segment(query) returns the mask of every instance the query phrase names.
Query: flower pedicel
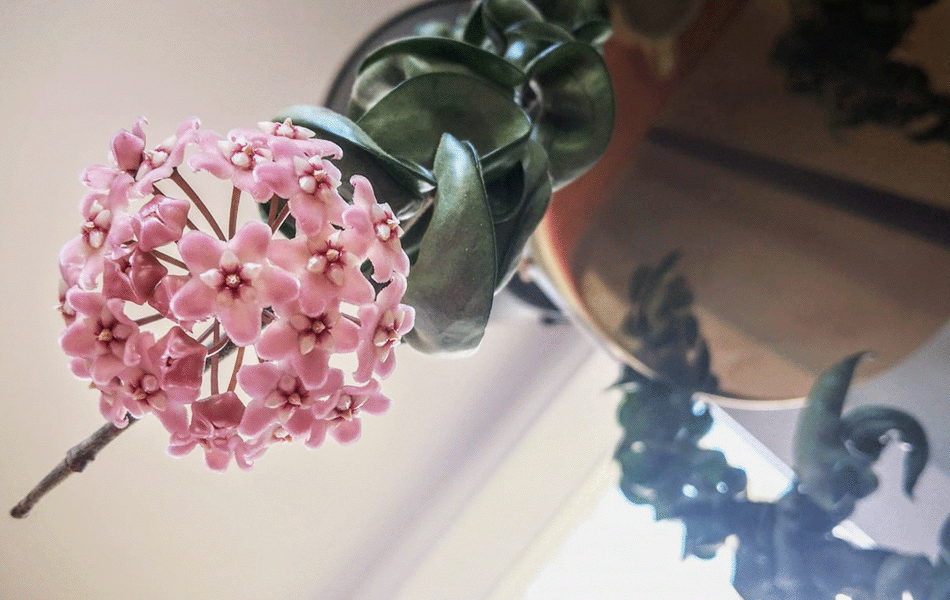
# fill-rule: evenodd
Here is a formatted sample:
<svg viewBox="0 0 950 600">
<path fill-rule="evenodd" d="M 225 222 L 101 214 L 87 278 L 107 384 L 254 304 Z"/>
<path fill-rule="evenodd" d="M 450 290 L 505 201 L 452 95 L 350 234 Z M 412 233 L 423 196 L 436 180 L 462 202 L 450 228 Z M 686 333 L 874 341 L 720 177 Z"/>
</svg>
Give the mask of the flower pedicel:
<svg viewBox="0 0 950 600">
<path fill-rule="evenodd" d="M 368 180 L 352 176 L 353 205 L 340 196 L 341 174 L 332 161 L 341 157 L 341 148 L 290 122 L 259 124 L 258 130 L 233 130 L 226 137 L 202 128 L 196 118 L 181 123 L 174 136 L 148 150 L 141 118 L 129 131 L 122 130 L 112 138 L 112 166 L 93 166 L 83 171 L 82 182 L 90 189 L 80 204 L 83 221 L 80 234 L 63 247 L 59 261 L 62 278 L 60 300 L 66 328 L 59 340 L 74 373 L 100 392 L 100 412 L 117 427 L 153 412 L 171 434 L 170 454 L 183 455 L 200 445 L 210 468 L 223 471 L 233 459 L 245 469 L 274 442 L 300 439 L 309 447 L 318 447 L 328 433 L 343 444 L 359 439 L 361 413 L 383 413 L 389 404 L 378 383 L 393 371 L 393 346 L 413 327 L 414 309 L 401 303 L 410 264 L 399 242 L 400 224 L 388 205 L 378 203 Z M 227 233 L 178 169 L 184 165 L 232 184 Z M 253 221 L 237 227 L 238 207 L 243 194 L 271 205 L 268 223 Z M 355 353 L 356 368 L 348 384 L 333 355 Z M 228 384 L 221 386 L 219 369 L 224 352 L 237 347 Z M 274 237 L 288 215 L 296 221 L 296 236 L 289 240 Z M 373 285 L 360 269 L 367 260 L 372 266 Z M 211 233 L 198 230 L 196 219 L 208 223 Z M 247 362 L 250 347 L 258 360 Z"/>
</svg>

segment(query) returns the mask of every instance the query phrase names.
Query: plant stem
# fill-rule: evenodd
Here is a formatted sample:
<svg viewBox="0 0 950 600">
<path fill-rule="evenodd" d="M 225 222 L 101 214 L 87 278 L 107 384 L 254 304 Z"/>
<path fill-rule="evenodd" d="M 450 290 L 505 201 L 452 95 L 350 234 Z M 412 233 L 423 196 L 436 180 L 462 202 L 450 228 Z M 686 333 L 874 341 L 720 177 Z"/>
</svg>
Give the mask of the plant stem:
<svg viewBox="0 0 950 600">
<path fill-rule="evenodd" d="M 187 265 L 183 262 L 167 254 L 156 249 L 149 251 L 157 258 L 163 260 L 168 263 L 181 268 L 187 271 L 188 269 Z"/>
<path fill-rule="evenodd" d="M 236 232 L 236 228 L 238 213 L 238 209 L 242 191 L 235 186 L 232 190 L 232 192 L 229 218 L 228 237 L 229 239 L 233 238 Z"/>
<path fill-rule="evenodd" d="M 219 384 L 218 380 L 219 370 L 219 357 L 216 351 L 211 358 L 210 374 L 211 378 L 211 394 L 216 396 L 219 392 Z M 213 327 L 213 347 L 217 347 L 220 342 L 219 322 L 216 320 Z M 223 343 L 220 348 L 223 348 Z"/>
<path fill-rule="evenodd" d="M 169 177 L 189 198 L 195 205 L 205 218 L 217 236 L 223 241 L 227 241 L 226 237 L 210 211 L 190 185 L 184 179 L 176 168 Z"/>
<path fill-rule="evenodd" d="M 277 231 L 287 218 L 290 213 L 289 203 L 282 208 L 280 212 L 277 216 L 274 222 L 271 226 L 272 233 Z"/>
<path fill-rule="evenodd" d="M 242 346 L 238 348 L 233 371 L 228 387 L 228 391 L 232 393 L 235 389 L 237 384 L 238 373 L 243 363 L 243 360 L 246 347 Z"/>
<path fill-rule="evenodd" d="M 26 517 L 37 502 L 74 472 L 82 472 L 89 462 L 94 460 L 99 451 L 138 420 L 128 414 L 128 423 L 125 428 L 120 428 L 111 423 L 105 424 L 89 437 L 67 451 L 65 458 L 32 489 L 10 512 L 11 517 L 19 519 Z"/>
<path fill-rule="evenodd" d="M 148 317 L 141 318 L 134 321 L 136 325 L 140 326 L 155 322 L 164 318 L 164 315 L 160 314 L 155 314 Z"/>
</svg>

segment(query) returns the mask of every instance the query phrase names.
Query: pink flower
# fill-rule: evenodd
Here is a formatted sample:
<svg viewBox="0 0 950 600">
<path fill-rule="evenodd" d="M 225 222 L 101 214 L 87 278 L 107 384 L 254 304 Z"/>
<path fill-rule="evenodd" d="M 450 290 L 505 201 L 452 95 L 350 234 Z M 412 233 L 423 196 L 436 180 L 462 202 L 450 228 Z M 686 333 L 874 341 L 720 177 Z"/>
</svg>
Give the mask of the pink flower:
<svg viewBox="0 0 950 600">
<path fill-rule="evenodd" d="M 391 374 L 395 365 L 395 358 L 393 350 L 401 341 L 402 336 L 409 332 L 414 324 L 414 308 L 399 303 L 405 292 L 407 284 L 406 279 L 395 273 L 392 280 L 387 287 L 380 292 L 376 303 L 362 306 L 359 311 L 359 317 L 361 324 L 359 334 L 358 367 L 353 377 L 360 382 L 369 380 L 374 372 L 384 378 Z"/>
<path fill-rule="evenodd" d="M 223 471 L 233 459 L 246 469 L 274 443 L 301 439 L 309 448 L 321 445 L 328 432 L 343 444 L 360 436 L 360 414 L 383 412 L 389 404 L 373 374 L 386 376 L 393 370 L 393 347 L 412 325 L 413 310 L 399 303 L 405 290 L 408 259 L 399 244 L 400 223 L 387 205 L 378 203 L 367 180 L 353 177 L 355 206 L 350 207 L 339 193 L 341 173 L 332 161 L 343 156 L 340 147 L 289 121 L 230 131 L 227 138 L 201 128 L 197 118 L 180 123 L 176 133 L 151 150 L 147 148 L 142 118 L 113 136 L 110 148 L 111 166 L 94 165 L 83 172 L 82 181 L 89 189 L 80 203 L 81 230 L 59 253 L 59 309 L 67 326 L 59 339 L 75 377 L 90 380 L 99 393 L 100 413 L 120 428 L 132 417 L 154 414 L 171 434 L 169 453 L 181 456 L 200 446 L 210 468 Z M 253 220 L 227 236 L 215 220 L 216 205 L 202 200 L 177 169 L 187 159 L 192 168 L 228 181 L 260 202 L 277 196 L 287 199 L 299 233 L 294 239 L 274 242 L 270 226 Z M 229 341 L 243 348 L 233 358 L 240 389 L 197 399 L 207 384 L 205 367 L 223 360 L 204 346 Z M 355 352 L 358 384 L 346 385 L 343 371 L 330 363 L 338 355 Z M 188 216 L 193 202 L 217 237 L 198 231 Z M 168 178 L 188 199 L 170 198 L 157 191 Z M 373 284 L 360 270 L 369 259 L 383 291 L 377 296 Z M 126 314 L 129 302 L 154 308 L 157 313 L 137 312 L 135 321 Z M 244 364 L 245 348 L 253 343 L 258 364 Z M 196 321 L 216 319 L 193 338 L 190 333 Z M 220 324 L 227 337 L 207 341 Z M 241 193 L 222 199 L 236 209 Z M 220 379 L 209 387 L 221 389 Z"/>
<path fill-rule="evenodd" d="M 268 135 L 282 137 L 295 140 L 307 140 L 314 137 L 315 133 L 311 130 L 301 126 L 295 126 L 289 117 L 282 122 L 263 121 L 258 123 L 258 127 Z"/>
<path fill-rule="evenodd" d="M 167 275 L 168 271 L 153 255 L 143 251 L 135 245 L 119 246 L 108 254 L 104 261 L 103 274 L 103 292 L 106 297 L 127 300 L 139 305 L 144 304 L 153 293 L 160 281 Z"/>
<path fill-rule="evenodd" d="M 329 147 L 312 142 L 306 144 L 280 137 L 273 139 L 270 144 L 276 162 L 262 165 L 254 174 L 278 196 L 289 199 L 290 209 L 297 223 L 298 229 L 308 233 L 314 233 L 329 223 L 341 223 L 343 212 L 348 206 L 338 191 L 341 180 L 341 172 L 326 158 L 329 154 L 339 156 L 339 148 L 334 145 Z"/>
<path fill-rule="evenodd" d="M 116 133 L 112 139 L 111 146 L 111 158 L 120 170 L 133 173 L 137 171 L 142 161 L 145 144 L 145 134 L 141 125 L 147 121 L 141 116 L 134 123 L 131 132 L 123 129 Z"/>
<path fill-rule="evenodd" d="M 288 362 L 265 362 L 260 364 L 243 366 L 239 374 L 240 387 L 251 396 L 252 400 L 247 406 L 239 431 L 244 435 L 252 437 L 258 436 L 274 423 L 278 423 L 294 436 L 300 436 L 309 432 L 315 419 L 323 419 L 334 407 L 327 399 L 330 394 L 339 390 L 343 382 L 342 372 L 335 368 L 325 379 L 324 385 L 314 388 L 307 386 Z"/>
<path fill-rule="evenodd" d="M 311 313 L 319 311 L 321 306 L 338 300 L 358 305 L 373 301 L 374 294 L 372 286 L 359 269 L 364 257 L 355 253 L 347 246 L 341 232 L 329 226 L 323 229 L 319 235 L 307 236 L 299 232 L 293 240 L 275 240 L 271 246 L 269 256 L 274 263 L 298 276 L 301 285 L 299 298 L 302 308 Z"/>
<path fill-rule="evenodd" d="M 237 432 L 246 408 L 234 392 L 226 392 L 191 403 L 192 415 L 189 425 L 184 407 L 167 410 L 159 414 L 163 423 L 172 435 L 168 452 L 174 456 L 183 456 L 199 445 L 204 449 L 206 464 L 214 471 L 225 471 L 233 456 L 240 467 L 249 468 L 252 463 L 249 454 L 250 448 Z"/>
<path fill-rule="evenodd" d="M 98 193 L 90 193 L 84 198 L 81 208 L 85 221 L 81 228 L 81 234 L 66 244 L 60 252 L 60 266 L 65 278 L 65 271 L 79 270 L 78 282 L 83 288 L 90 289 L 95 287 L 95 280 L 102 272 L 104 255 L 119 245 L 133 240 L 134 236 L 128 215 L 116 212 L 100 203 L 106 200 L 106 196 Z"/>
<path fill-rule="evenodd" d="M 358 331 L 355 324 L 342 318 L 337 303 L 320 306 L 313 312 L 303 310 L 298 301 L 274 308 L 279 318 L 266 328 L 256 346 L 259 357 L 270 360 L 289 360 L 296 371 L 308 386 L 313 388 L 322 384 L 328 372 L 330 355 L 335 352 L 349 352 L 356 349 L 358 342 Z"/>
<path fill-rule="evenodd" d="M 205 130 L 199 133 L 198 140 L 201 152 L 189 158 L 189 165 L 195 170 L 206 170 L 220 179 L 230 179 L 237 188 L 247 192 L 258 202 L 266 201 L 272 196 L 270 187 L 255 177 L 255 171 L 262 165 L 271 163 L 273 156 L 271 151 L 264 142 L 250 139 L 236 131 L 230 132 L 227 139 L 223 139 L 217 133 Z"/>
<path fill-rule="evenodd" d="M 181 122 L 174 135 L 168 138 L 152 150 L 144 150 L 141 162 L 135 175 L 137 181 L 134 188 L 139 195 L 146 195 L 152 193 L 154 183 L 171 175 L 174 169 L 181 165 L 184 159 L 184 154 L 187 147 L 197 141 L 200 122 L 196 117 Z"/>
<path fill-rule="evenodd" d="M 231 340 L 238 345 L 247 345 L 256 341 L 261 329 L 261 312 L 264 307 L 288 302 L 296 298 L 300 285 L 291 275 L 267 262 L 266 256 L 271 237 L 271 229 L 259 221 L 246 224 L 227 244 L 201 232 L 193 231 L 186 234 L 178 244 L 183 259 L 193 276 L 172 298 L 171 309 L 181 319 L 200 320 L 212 315 L 218 318 Z"/>
<path fill-rule="evenodd" d="M 64 331 L 60 338 L 61 347 L 68 356 L 90 360 L 90 373 L 93 380 L 97 385 L 106 385 L 127 366 L 137 365 L 141 357 L 136 345 L 132 343 L 138 332 L 138 326 L 123 313 L 123 301 L 116 299 L 106 299 L 102 294 L 74 289 L 67 294 L 68 303 L 78 312 L 76 320 Z"/>
<path fill-rule="evenodd" d="M 148 352 L 143 354 L 142 359 L 137 366 L 129 367 L 119 373 L 120 387 L 114 388 L 112 383 L 108 388 L 113 392 L 113 405 L 117 402 L 121 403 L 130 415 L 139 418 L 150 411 L 164 411 L 171 406 L 181 406 L 194 401 L 199 395 L 198 387 L 172 385 L 164 375 L 167 367 L 154 359 L 161 357 L 161 353 Z M 155 339 L 147 333 L 142 336 L 147 339 L 146 346 L 151 346 Z"/>
<path fill-rule="evenodd" d="M 359 439 L 361 432 L 360 413 L 364 411 L 371 414 L 380 414 L 388 410 L 391 401 L 379 392 L 379 381 L 372 380 L 362 386 L 344 386 L 331 396 L 329 401 L 335 405 L 324 421 L 323 429 L 324 435 L 327 429 L 336 440 L 342 444 L 352 443 Z M 311 431 L 311 438 L 320 437 L 320 431 Z"/>
<path fill-rule="evenodd" d="M 344 223 L 353 229 L 345 233 L 349 241 L 348 246 L 358 253 L 367 255 L 374 267 L 373 279 L 379 282 L 388 281 L 394 272 L 407 276 L 409 268 L 409 259 L 401 247 L 399 237 L 402 233 L 398 219 L 387 204 L 378 204 L 371 186 L 366 178 L 358 175 L 352 177 L 354 206 L 346 210 L 343 216 Z"/>
<path fill-rule="evenodd" d="M 187 221 L 190 204 L 187 200 L 169 198 L 161 195 L 156 195 L 132 217 L 131 226 L 138 240 L 138 247 L 144 251 L 149 251 L 169 243 L 178 241 L 181 237 Z"/>
<path fill-rule="evenodd" d="M 174 326 L 147 350 L 147 356 L 150 363 L 155 366 L 155 373 L 163 387 L 178 387 L 188 389 L 198 390 L 201 386 L 205 360 L 207 356 L 207 348 L 190 337 L 180 327 Z"/>
</svg>

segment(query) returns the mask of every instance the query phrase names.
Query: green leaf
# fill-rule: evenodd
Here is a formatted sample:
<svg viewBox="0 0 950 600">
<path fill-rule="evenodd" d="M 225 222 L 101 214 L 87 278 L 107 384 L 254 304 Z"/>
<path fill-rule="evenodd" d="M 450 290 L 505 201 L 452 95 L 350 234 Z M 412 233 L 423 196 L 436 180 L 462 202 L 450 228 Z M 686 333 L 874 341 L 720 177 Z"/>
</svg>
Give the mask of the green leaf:
<svg viewBox="0 0 950 600">
<path fill-rule="evenodd" d="M 429 73 L 407 80 L 381 99 L 357 122 L 385 151 L 407 162 L 428 166 L 433 164 L 437 148 L 443 133 L 448 133 L 458 139 L 472 143 L 476 149 L 487 178 L 510 167 L 520 158 L 523 145 L 531 133 L 531 120 L 512 99 L 495 86 L 475 77 L 452 73 Z"/>
<path fill-rule="evenodd" d="M 554 22 L 568 30 L 572 30 L 581 24 L 595 19 L 608 20 L 607 6 L 605 0 L 532 0 L 535 5 L 545 17 L 547 21 Z"/>
<path fill-rule="evenodd" d="M 577 40 L 596 46 L 602 46 L 611 36 L 613 32 L 611 23 L 605 19 L 595 19 L 581 24 L 574 28 L 573 33 Z"/>
<path fill-rule="evenodd" d="M 608 71 L 602 58 L 594 48 L 581 42 L 566 42 L 550 48 L 539 55 L 526 67 L 528 77 L 539 91 L 538 114 L 532 135 L 548 151 L 555 190 L 573 180 L 592 166 L 599 158 L 609 144 L 614 122 L 614 99 Z"/>
<path fill-rule="evenodd" d="M 391 56 L 375 62 L 360 71 L 354 82 L 347 110 L 349 118 L 357 120 L 372 106 L 405 80 L 418 75 L 435 70 L 435 66 L 429 62 L 413 56 Z"/>
<path fill-rule="evenodd" d="M 516 271 L 518 260 L 528 240 L 544 216 L 551 199 L 553 190 L 548 168 L 547 156 L 543 148 L 536 142 L 531 139 L 526 148 L 526 154 L 521 165 L 523 176 L 523 186 L 522 199 L 515 216 L 496 228 L 496 238 L 498 257 L 498 269 L 496 283 L 496 288 L 503 286 Z"/>
<path fill-rule="evenodd" d="M 405 337 L 416 349 L 429 353 L 469 353 L 477 347 L 483 335 L 492 304 L 496 269 L 496 256 L 493 225 L 476 154 L 472 146 L 459 141 L 449 134 L 444 134 L 436 154 L 434 170 L 438 183 L 432 217 L 421 243 L 418 259 L 410 272 L 404 301 L 416 309 L 415 328 Z"/>
<path fill-rule="evenodd" d="M 856 368 L 865 353 L 858 353 L 845 358 L 820 374 L 808 396 L 806 404 L 798 419 L 794 439 L 794 452 L 796 473 L 801 485 L 801 490 L 826 511 L 846 513 L 853 509 L 853 504 L 862 486 L 861 481 L 874 474 L 867 467 L 867 461 L 862 461 L 852 456 L 845 447 L 841 435 L 841 411 Z M 845 495 L 850 493 L 850 501 Z"/>
<path fill-rule="evenodd" d="M 342 171 L 345 181 L 354 174 L 364 175 L 372 182 L 376 195 L 383 202 L 387 202 L 398 215 L 421 203 L 421 198 L 435 186 L 435 178 L 429 171 L 417 165 L 404 162 L 386 152 L 364 130 L 348 119 L 326 108 L 309 105 L 295 105 L 284 110 L 275 120 L 283 120 L 289 117 L 296 124 L 313 130 L 321 137 L 337 143 L 343 149 L 343 157 L 334 163 Z"/>
<path fill-rule="evenodd" d="M 490 43 L 485 27 L 483 11 L 484 2 L 476 2 L 471 12 L 466 21 L 462 35 L 462 41 L 478 47 L 483 47 L 487 42 Z"/>
<path fill-rule="evenodd" d="M 523 84 L 526 75 L 519 68 L 506 60 L 492 53 L 464 42 L 445 38 L 432 38 L 416 37 L 402 39 L 386 44 L 366 57 L 359 68 L 359 73 L 385 59 L 400 56 L 411 56 L 432 63 L 449 64 L 465 68 L 504 88 L 513 89 Z"/>
<path fill-rule="evenodd" d="M 879 406 L 862 406 L 848 413 L 842 420 L 843 437 L 851 442 L 854 448 L 872 461 L 876 461 L 886 445 L 891 431 L 897 431 L 902 442 L 911 446 L 905 457 L 905 469 L 903 486 L 906 496 L 912 497 L 914 488 L 929 458 L 929 447 L 926 435 L 920 423 L 911 415 L 898 409 Z"/>
<path fill-rule="evenodd" d="M 522 68 L 543 51 L 556 44 L 574 40 L 572 35 L 562 28 L 552 23 L 541 21 L 525 21 L 514 24 L 503 32 L 507 45 L 505 56 L 507 60 Z"/>
<path fill-rule="evenodd" d="M 528 0 L 484 0 L 482 3 L 485 28 L 492 41 L 500 48 L 505 49 L 505 40 L 503 32 L 516 23 L 527 21 L 543 21 L 544 17 Z"/>
</svg>

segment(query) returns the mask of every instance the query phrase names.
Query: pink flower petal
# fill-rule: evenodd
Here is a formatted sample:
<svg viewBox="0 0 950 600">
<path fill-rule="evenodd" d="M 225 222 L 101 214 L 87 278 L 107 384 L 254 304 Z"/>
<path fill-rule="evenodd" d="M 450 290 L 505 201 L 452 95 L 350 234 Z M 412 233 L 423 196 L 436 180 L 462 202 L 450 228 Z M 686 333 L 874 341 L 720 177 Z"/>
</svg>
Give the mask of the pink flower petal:
<svg viewBox="0 0 950 600">
<path fill-rule="evenodd" d="M 257 304 L 249 302 L 235 301 L 228 310 L 218 312 L 218 317 L 226 333 L 234 343 L 240 346 L 245 346 L 255 343 L 261 331 L 261 309 Z M 183 293 L 184 289 L 175 298 Z"/>
<path fill-rule="evenodd" d="M 224 242 L 216 239 L 205 233 L 197 231 L 190 231 L 182 237 L 178 244 L 182 259 L 193 274 L 199 274 L 211 269 L 217 268 L 225 248 Z"/>
<path fill-rule="evenodd" d="M 261 400 L 253 400 L 248 405 L 244 413 L 244 417 L 239 425 L 238 430 L 241 434 L 250 437 L 255 437 L 259 435 L 270 426 L 277 422 L 277 412 L 275 409 L 267 408 Z"/>
<path fill-rule="evenodd" d="M 286 319 L 279 319 L 264 329 L 256 346 L 256 350 L 261 357 L 268 360 L 280 360 L 293 354 L 298 346 L 298 335 Z"/>
<path fill-rule="evenodd" d="M 242 389 L 246 392 L 255 400 L 264 400 L 276 387 L 283 373 L 282 369 L 273 363 L 266 362 L 262 363 L 242 366 L 238 375 L 238 381 Z"/>
<path fill-rule="evenodd" d="M 199 278 L 195 277 L 187 281 L 183 286 L 171 299 L 170 309 L 179 320 L 203 320 L 212 314 L 215 300 L 217 295 L 215 291 L 203 283 Z"/>
</svg>

